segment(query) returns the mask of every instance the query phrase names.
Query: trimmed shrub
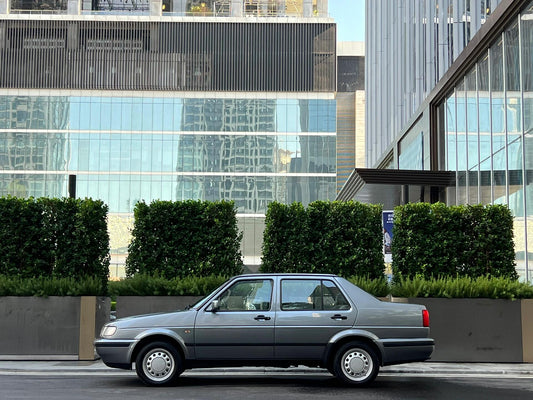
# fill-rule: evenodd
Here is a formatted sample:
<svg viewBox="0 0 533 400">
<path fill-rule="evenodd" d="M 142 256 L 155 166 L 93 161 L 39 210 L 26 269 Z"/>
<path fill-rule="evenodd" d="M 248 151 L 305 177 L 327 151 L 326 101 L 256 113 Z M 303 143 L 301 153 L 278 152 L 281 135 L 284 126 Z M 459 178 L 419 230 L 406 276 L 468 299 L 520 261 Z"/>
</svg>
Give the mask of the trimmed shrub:
<svg viewBox="0 0 533 400">
<path fill-rule="evenodd" d="M 369 205 L 356 202 L 334 202 L 318 201 L 310 204 L 306 210 L 299 202 L 288 205 L 277 203 L 271 203 L 267 211 L 263 245 L 262 272 L 288 272 L 331 273 L 343 276 L 365 276 L 369 278 L 379 278 L 383 276 L 384 267 L 382 249 L 382 239 L 381 206 Z"/>
<path fill-rule="evenodd" d="M 43 275 L 50 276 L 54 268 L 55 261 L 53 252 L 55 244 L 53 233 L 48 231 L 44 215 L 43 204 L 33 199 L 26 199 L 11 197 L 0 197 L 0 274 L 8 276 L 33 277 Z"/>
<path fill-rule="evenodd" d="M 0 275 L 27 278 L 39 277 L 70 278 L 79 279 L 87 277 L 95 277 L 101 281 L 102 287 L 106 288 L 109 271 L 109 239 L 106 222 L 108 207 L 102 202 L 89 199 L 52 199 L 48 198 L 26 199 L 11 197 L 0 198 Z"/>
<path fill-rule="evenodd" d="M 446 298 L 472 298 L 513 299 L 533 298 L 533 285 L 526 282 L 519 282 L 516 280 L 504 277 L 497 277 L 483 276 L 474 278 L 466 276 L 460 277 L 450 277 L 427 278 L 420 275 L 410 278 L 396 277 L 391 288 L 391 295 L 398 297 L 423 297 Z"/>
<path fill-rule="evenodd" d="M 405 277 L 412 277 L 419 275 L 426 277 L 437 276 L 464 276 L 477 277 L 487 275 L 508 277 L 512 279 L 518 278 L 515 268 L 515 259 L 512 228 L 513 220 L 510 210 L 505 206 L 500 205 L 452 206 L 448 207 L 441 203 L 432 204 L 424 203 L 412 203 L 395 207 L 392 249 L 392 264 L 394 276 L 401 275 Z"/>
<path fill-rule="evenodd" d="M 0 296 L 36 296 L 40 297 L 59 296 L 101 296 L 106 295 L 106 288 L 102 283 L 101 278 L 88 276 L 78 278 L 66 277 L 68 278 L 40 277 L 25 278 L 18 276 L 10 276 L 0 275 Z"/>
<path fill-rule="evenodd" d="M 155 201 L 148 205 L 144 202 L 137 202 L 134 211 L 134 225 L 128 257 L 126 261 L 126 272 L 128 277 L 138 274 L 157 275 L 166 278 L 219 275 L 230 276 L 240 274 L 243 268 L 240 250 L 240 242 L 243 234 L 238 231 L 235 207 L 233 202 L 206 202 L 189 200 L 180 202 L 162 201 Z"/>
<path fill-rule="evenodd" d="M 109 294 L 114 297 L 117 296 L 179 296 L 183 295 L 192 296 L 205 296 L 209 294 L 224 283 L 228 278 L 220 276 L 174 278 L 168 279 L 158 276 L 138 274 L 135 276 L 118 281 L 113 281 L 109 283 Z"/>
<path fill-rule="evenodd" d="M 107 228 L 107 217 L 108 207 L 102 201 L 89 199 L 84 200 L 67 198 L 61 200 L 44 198 L 38 200 L 44 204 L 46 230 L 52 234 L 53 247 L 52 252 L 55 263 L 53 275 L 57 277 L 71 277 L 90 276 L 99 278 L 106 288 L 109 272 L 109 236 Z"/>
<path fill-rule="evenodd" d="M 387 297 L 390 293 L 390 287 L 386 277 L 384 276 L 380 278 L 371 279 L 367 277 L 362 276 L 356 277 L 358 276 L 348 278 L 349 281 L 368 293 L 376 297 Z"/>
<path fill-rule="evenodd" d="M 265 228 L 262 249 L 262 259 L 261 272 L 312 272 L 312 265 L 310 262 L 308 253 L 309 247 L 309 226 L 307 212 L 301 203 L 294 203 L 289 205 L 285 205 L 277 202 L 273 202 L 268 205 L 265 221 Z"/>
</svg>

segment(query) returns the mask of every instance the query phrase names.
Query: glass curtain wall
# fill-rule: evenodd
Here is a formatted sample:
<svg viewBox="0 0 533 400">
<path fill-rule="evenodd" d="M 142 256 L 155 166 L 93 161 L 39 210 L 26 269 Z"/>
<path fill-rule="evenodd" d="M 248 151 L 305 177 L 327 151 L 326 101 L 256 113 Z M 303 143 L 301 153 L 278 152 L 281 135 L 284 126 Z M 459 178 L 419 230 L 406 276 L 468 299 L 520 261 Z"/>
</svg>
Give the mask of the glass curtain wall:
<svg viewBox="0 0 533 400">
<path fill-rule="evenodd" d="M 0 195 L 11 194 L 14 182 L 23 181 L 29 196 L 61 196 L 66 194 L 65 177 L 71 174 L 77 175 L 77 192 L 80 197 L 88 196 L 104 199 L 112 212 L 131 212 L 137 200 L 167 199 L 234 200 L 240 213 L 265 213 L 267 204 L 272 201 L 286 202 L 296 200 L 306 204 L 313 200 L 335 198 L 336 169 L 335 100 L 259 99 L 198 99 L 99 97 L 26 97 L 0 96 Z"/>
<path fill-rule="evenodd" d="M 524 220 L 525 226 L 527 253 L 527 264 L 529 267 L 529 277 L 531 280 L 533 273 L 533 255 L 529 255 L 533 250 L 533 152 L 533 1 L 522 13 L 519 20 L 521 66 L 523 113 L 523 145 L 524 149 L 522 153 L 524 158 L 523 167 L 524 165 L 525 191 L 525 216 Z"/>
<path fill-rule="evenodd" d="M 457 173 L 456 189 L 448 191 L 448 203 L 453 204 L 507 204 L 513 213 L 517 270 L 524 279 L 532 279 L 533 261 L 533 114 L 533 1 L 529 6 L 508 26 L 457 85 L 444 102 L 445 112 L 445 124 L 444 131 L 447 155 L 446 161 L 447 169 Z"/>
<path fill-rule="evenodd" d="M 311 201 L 336 199 L 336 101 L 332 99 L 263 98 L 201 98 L 94 96 L 5 96 L 0 96 L 0 196 L 11 195 L 22 197 L 67 197 L 69 175 L 76 175 L 77 198 L 89 197 L 102 200 L 109 205 L 109 227 L 111 243 L 112 263 L 122 264 L 129 242 L 133 208 L 138 201 L 167 200 L 232 200 L 236 204 L 240 229 L 244 231 L 243 254 L 246 260 L 259 257 L 266 210 L 271 201 L 286 203 L 298 201 L 306 205 Z M 254 259 L 249 265 L 259 264 Z"/>
<path fill-rule="evenodd" d="M 418 109 L 439 81 L 443 77 L 465 48 L 502 2 L 501 0 L 368 0 L 366 4 L 366 26 L 373 29 L 367 29 L 365 64 L 366 62 L 365 86 L 371 95 L 366 100 L 366 142 L 370 144 L 367 148 L 367 165 L 374 168 L 399 133 L 405 129 Z"/>
</svg>

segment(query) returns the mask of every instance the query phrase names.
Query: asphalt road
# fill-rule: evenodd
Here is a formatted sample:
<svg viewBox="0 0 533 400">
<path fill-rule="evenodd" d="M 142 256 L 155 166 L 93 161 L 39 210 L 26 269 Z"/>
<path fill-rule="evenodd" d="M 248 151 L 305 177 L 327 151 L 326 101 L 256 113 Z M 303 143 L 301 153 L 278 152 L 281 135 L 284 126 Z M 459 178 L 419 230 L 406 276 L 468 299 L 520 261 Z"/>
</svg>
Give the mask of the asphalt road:
<svg viewBox="0 0 533 400">
<path fill-rule="evenodd" d="M 152 388 L 144 386 L 136 377 L 134 373 L 127 374 L 99 375 L 93 374 L 83 375 L 51 373 L 40 374 L 20 374 L 0 376 L 0 400 L 38 399 L 68 400 L 89 399 L 122 400 L 151 399 L 221 400 L 228 399 L 234 400 L 277 399 L 287 400 L 298 399 L 304 400 L 363 399 L 407 399 L 411 400 L 422 399 L 484 399 L 533 399 L 533 376 L 499 377 L 481 375 L 473 377 L 439 377 L 398 374 L 379 376 L 371 386 L 366 388 L 348 388 L 340 386 L 334 378 L 327 376 L 290 376 L 242 376 L 234 377 L 226 375 L 211 376 L 205 375 L 183 376 L 176 387 Z"/>
</svg>

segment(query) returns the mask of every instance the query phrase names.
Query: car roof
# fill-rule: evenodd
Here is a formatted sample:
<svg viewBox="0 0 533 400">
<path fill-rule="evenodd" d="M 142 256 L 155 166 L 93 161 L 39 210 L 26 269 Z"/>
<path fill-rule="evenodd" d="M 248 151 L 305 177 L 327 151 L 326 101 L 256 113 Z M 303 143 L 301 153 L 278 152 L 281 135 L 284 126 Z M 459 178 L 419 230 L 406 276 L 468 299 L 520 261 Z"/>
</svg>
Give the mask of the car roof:
<svg viewBox="0 0 533 400">
<path fill-rule="evenodd" d="M 337 277 L 339 276 L 334 274 L 312 273 L 251 273 L 249 274 L 243 274 L 233 277 L 233 279 L 237 278 L 246 277 L 312 277 Z"/>
</svg>

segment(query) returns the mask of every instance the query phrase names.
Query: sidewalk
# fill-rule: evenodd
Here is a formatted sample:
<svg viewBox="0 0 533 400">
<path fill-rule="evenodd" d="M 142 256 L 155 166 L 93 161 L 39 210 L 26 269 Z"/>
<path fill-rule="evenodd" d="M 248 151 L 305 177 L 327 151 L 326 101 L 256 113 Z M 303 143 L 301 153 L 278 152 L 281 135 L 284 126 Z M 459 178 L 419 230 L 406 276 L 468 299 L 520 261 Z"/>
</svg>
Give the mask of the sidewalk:
<svg viewBox="0 0 533 400">
<path fill-rule="evenodd" d="M 533 364 L 517 363 L 461 363 L 421 362 L 382 367 L 379 373 L 384 375 L 391 374 L 423 374 L 435 376 L 442 375 L 527 375 L 533 377 Z M 75 374 L 105 374 L 121 372 L 127 374 L 132 372 L 107 367 L 102 362 L 98 361 L 0 361 L 0 375 L 17 373 L 38 374 L 54 373 Z M 312 368 L 300 366 L 286 369 L 271 367 L 214 368 L 210 369 L 195 369 L 185 371 L 184 375 L 218 374 L 225 375 L 284 375 L 293 374 L 297 375 L 308 374 L 328 375 L 328 371 L 318 368 Z"/>
</svg>

